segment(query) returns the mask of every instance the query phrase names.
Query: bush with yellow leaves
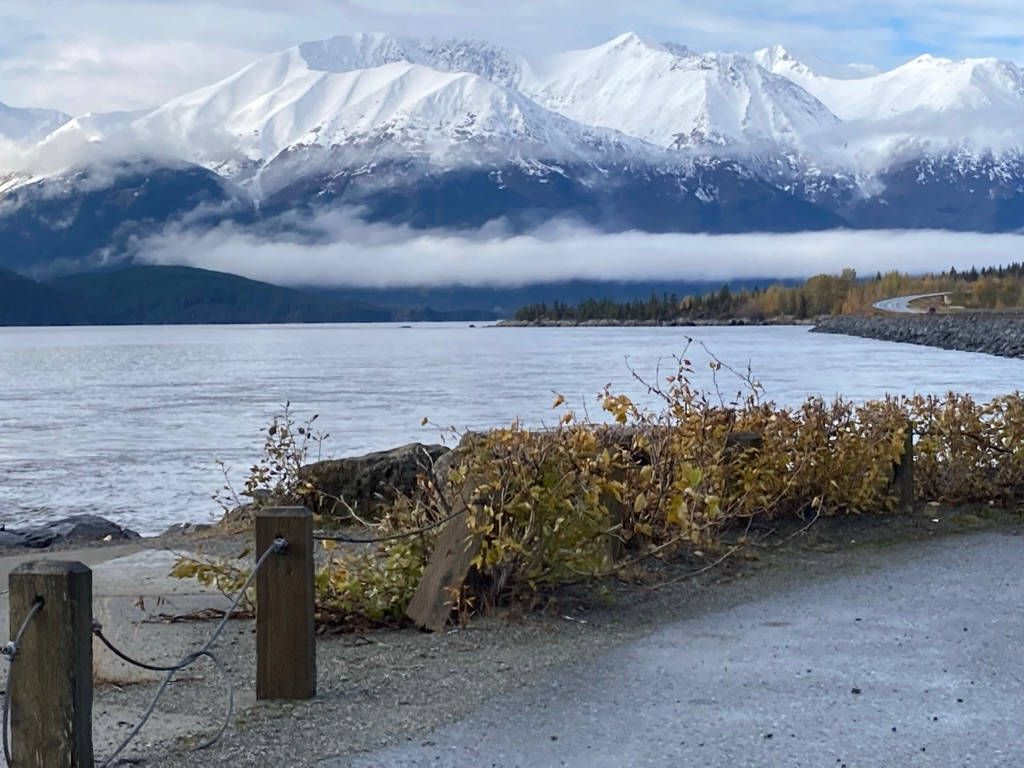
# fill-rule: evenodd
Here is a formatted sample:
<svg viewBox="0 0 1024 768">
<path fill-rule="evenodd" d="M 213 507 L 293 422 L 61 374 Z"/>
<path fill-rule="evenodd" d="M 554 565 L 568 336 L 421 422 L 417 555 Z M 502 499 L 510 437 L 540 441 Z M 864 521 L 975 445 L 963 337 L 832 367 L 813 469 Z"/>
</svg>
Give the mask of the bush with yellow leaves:
<svg viewBox="0 0 1024 768">
<path fill-rule="evenodd" d="M 421 494 L 396 501 L 369 531 L 378 535 L 428 528 L 411 537 L 341 552 L 333 548 L 315 576 L 320 621 L 344 627 L 399 623 L 419 581 L 440 528 L 428 526 L 450 518 L 455 502 L 465 503 L 470 533 L 481 541 L 479 555 L 456 603 L 463 615 L 512 600 L 528 600 L 559 585 L 604 577 L 652 556 L 669 557 L 681 550 L 715 548 L 727 527 L 792 516 L 805 520 L 840 514 L 884 514 L 895 509 L 894 470 L 902 455 L 907 428 L 917 433 L 915 474 L 918 497 L 923 500 L 1012 503 L 1024 496 L 1024 398 L 1019 392 L 979 405 L 967 396 L 892 398 L 860 404 L 812 398 L 792 409 L 760 401 L 760 390 L 747 374 L 736 372 L 747 390 L 728 402 L 691 386 L 691 362 L 681 356 L 672 376 L 645 385 L 661 408 L 644 410 L 627 397 L 607 390 L 598 397 L 611 423 L 596 424 L 576 417 L 559 395 L 553 406 L 563 411 L 555 428 L 532 430 L 520 424 L 463 437 L 458 460 L 441 487 L 433 477 L 421 477 Z M 182 566 L 181 574 L 236 583 L 238 572 Z M 712 357 L 712 370 L 719 373 L 724 366 Z"/>
</svg>

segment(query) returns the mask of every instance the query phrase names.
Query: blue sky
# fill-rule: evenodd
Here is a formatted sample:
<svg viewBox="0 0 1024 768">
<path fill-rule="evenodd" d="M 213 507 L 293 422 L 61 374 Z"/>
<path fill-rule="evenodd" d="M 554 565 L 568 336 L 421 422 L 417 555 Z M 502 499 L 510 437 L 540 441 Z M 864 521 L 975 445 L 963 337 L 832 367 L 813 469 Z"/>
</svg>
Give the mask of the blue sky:
<svg viewBox="0 0 1024 768">
<path fill-rule="evenodd" d="M 819 57 L 840 64 L 855 62 L 889 68 L 923 53 L 950 57 L 993 56 L 1024 62 L 1024 5 L 1018 0 L 791 0 L 775 3 L 762 0 L 650 0 L 630 3 L 619 0 L 546 0 L 542 2 L 496 0 L 71 0 L 0 0 L 0 101 L 19 106 L 53 107 L 74 113 L 143 108 L 224 77 L 260 55 L 307 40 L 360 31 L 380 31 L 419 36 L 477 36 L 531 53 L 594 45 L 630 29 L 655 39 L 680 42 L 695 50 L 750 50 L 780 43 L 802 57 Z"/>
</svg>

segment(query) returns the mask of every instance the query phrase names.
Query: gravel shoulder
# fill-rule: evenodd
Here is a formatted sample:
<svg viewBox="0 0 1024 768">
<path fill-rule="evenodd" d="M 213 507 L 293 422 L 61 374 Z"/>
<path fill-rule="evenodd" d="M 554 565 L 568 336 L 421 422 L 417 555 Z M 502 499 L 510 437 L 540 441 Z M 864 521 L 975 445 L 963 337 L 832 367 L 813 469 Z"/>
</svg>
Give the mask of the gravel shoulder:
<svg viewBox="0 0 1024 768">
<path fill-rule="evenodd" d="M 412 742 L 468 716 L 482 706 L 516 696 L 621 647 L 652 635 L 669 623 L 710 615 L 800 588 L 811 582 L 825 583 L 902 565 L 930 555 L 937 545 L 955 551 L 971 542 L 971 532 L 1019 533 L 1019 514 L 927 507 L 914 517 L 862 518 L 822 521 L 801 534 L 795 529 L 757 532 L 766 546 L 744 549 L 715 567 L 703 571 L 713 555 L 667 566 L 652 578 L 680 580 L 653 590 L 648 583 L 609 582 L 603 590 L 584 589 L 564 590 L 534 612 L 507 611 L 437 636 L 406 630 L 320 637 L 318 644 L 319 693 L 314 701 L 294 703 L 255 702 L 254 624 L 246 619 L 231 622 L 219 646 L 235 683 L 236 708 L 231 727 L 217 746 L 199 753 L 188 751 L 219 725 L 224 705 L 223 687 L 211 667 L 190 668 L 168 691 L 156 715 L 124 756 L 150 766 L 316 765 L 323 760 Z M 122 593 L 110 613 L 126 649 L 146 659 L 174 659 L 201 643 L 213 629 L 212 621 L 173 621 L 190 607 L 223 605 L 223 597 L 193 589 L 160 601 L 155 595 L 133 614 L 124 604 L 133 602 L 131 575 L 148 563 L 154 574 L 150 592 L 162 589 L 156 571 L 167 567 L 167 548 L 237 554 L 247 543 L 247 534 L 142 541 L 118 580 Z M 94 736 L 98 758 L 107 755 L 144 710 L 157 685 L 152 679 L 110 682 L 99 677 L 95 694 Z"/>
</svg>

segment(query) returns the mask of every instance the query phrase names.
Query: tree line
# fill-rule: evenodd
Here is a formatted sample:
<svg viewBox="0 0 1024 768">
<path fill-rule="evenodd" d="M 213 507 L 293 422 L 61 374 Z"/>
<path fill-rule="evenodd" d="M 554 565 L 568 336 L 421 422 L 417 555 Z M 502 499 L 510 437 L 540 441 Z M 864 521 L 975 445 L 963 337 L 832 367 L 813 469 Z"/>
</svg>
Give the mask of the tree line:
<svg viewBox="0 0 1024 768">
<path fill-rule="evenodd" d="M 797 285 L 775 284 L 734 291 L 725 283 L 717 291 L 700 295 L 652 294 L 645 300 L 620 301 L 604 298 L 590 298 L 573 305 L 560 302 L 531 304 L 520 308 L 514 318 L 521 321 L 559 321 L 582 322 L 598 320 L 653 322 L 742 319 L 754 321 L 782 318 L 805 319 L 834 314 L 852 314 L 867 310 L 874 302 L 897 296 L 924 293 L 951 292 L 951 304 L 980 309 L 1024 308 L 1024 263 L 1016 262 L 1005 266 L 958 271 L 954 268 L 943 272 L 914 276 L 893 270 L 867 279 L 858 277 L 855 270 L 847 268 L 838 274 L 818 274 Z"/>
</svg>

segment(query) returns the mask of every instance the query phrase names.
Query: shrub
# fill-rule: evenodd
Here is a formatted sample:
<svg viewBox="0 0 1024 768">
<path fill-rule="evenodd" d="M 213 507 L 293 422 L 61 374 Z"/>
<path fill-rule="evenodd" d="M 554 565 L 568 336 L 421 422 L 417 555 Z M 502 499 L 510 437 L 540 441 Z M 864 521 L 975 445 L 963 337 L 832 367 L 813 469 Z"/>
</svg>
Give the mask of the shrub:
<svg viewBox="0 0 1024 768">
<path fill-rule="evenodd" d="M 556 428 L 534 431 L 520 424 L 464 437 L 443 488 L 433 477 L 423 477 L 416 498 L 400 497 L 368 531 L 383 534 L 420 529 L 448 518 L 456 501 L 466 503 L 469 528 L 482 544 L 456 605 L 465 613 L 513 600 L 531 600 L 558 585 L 603 577 L 650 557 L 670 557 L 679 550 L 715 548 L 726 528 L 759 520 L 891 512 L 894 508 L 893 470 L 901 458 L 908 424 L 917 432 L 915 479 L 920 500 L 1014 503 L 1024 494 L 1024 398 L 1019 392 L 979 405 L 967 396 L 892 398 L 856 405 L 840 398 L 828 403 L 815 397 L 792 409 L 760 401 L 760 389 L 747 374 L 731 371 L 745 386 L 729 403 L 691 386 L 692 363 L 682 356 L 673 375 L 646 385 L 661 407 L 647 411 L 608 389 L 598 397 L 612 424 L 596 424 L 577 418 L 559 395 L 553 406 L 562 411 Z M 400 622 L 437 536 L 437 527 L 411 537 L 338 553 L 332 543 L 316 578 L 319 617 L 325 623 L 352 627 Z M 267 456 L 255 465 L 246 490 L 265 487 L 284 494 L 309 491 L 296 485 L 305 445 L 294 447 L 295 434 L 309 441 L 309 425 L 296 429 L 287 411 L 268 431 Z M 228 585 L 239 581 L 239 573 L 223 566 L 182 563 L 177 572 Z M 712 357 L 712 371 L 729 370 Z M 760 441 L 736 439 L 753 433 Z"/>
</svg>

